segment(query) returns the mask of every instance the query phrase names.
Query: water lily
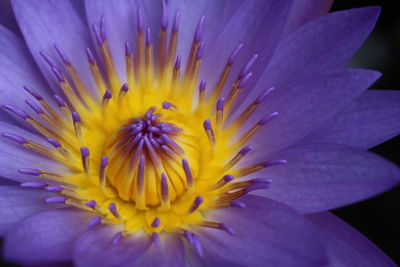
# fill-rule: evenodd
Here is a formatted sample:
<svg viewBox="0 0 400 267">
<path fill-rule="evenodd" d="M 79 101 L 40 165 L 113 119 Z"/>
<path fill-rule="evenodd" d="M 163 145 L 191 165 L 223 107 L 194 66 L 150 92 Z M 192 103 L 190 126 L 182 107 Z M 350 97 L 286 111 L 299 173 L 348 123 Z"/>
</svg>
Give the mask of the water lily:
<svg viewBox="0 0 400 267">
<path fill-rule="evenodd" d="M 381 75 L 376 71 L 345 68 L 346 64 L 370 33 L 379 14 L 379 7 L 368 7 L 327 14 L 332 1 L 177 1 L 86 1 L 84 7 L 77 1 L 42 0 L 33 2 L 14 0 L 12 6 L 22 37 L 0 25 L 0 72 L 1 104 L 4 112 L 1 123 L 0 176 L 15 182 L 0 187 L 0 230 L 4 237 L 4 256 L 6 260 L 26 264 L 73 262 L 77 266 L 323 266 L 327 264 L 351 266 L 389 266 L 394 264 L 369 241 L 326 211 L 379 194 L 396 185 L 400 178 L 398 167 L 366 150 L 399 134 L 399 93 L 394 91 L 364 91 Z"/>
</svg>

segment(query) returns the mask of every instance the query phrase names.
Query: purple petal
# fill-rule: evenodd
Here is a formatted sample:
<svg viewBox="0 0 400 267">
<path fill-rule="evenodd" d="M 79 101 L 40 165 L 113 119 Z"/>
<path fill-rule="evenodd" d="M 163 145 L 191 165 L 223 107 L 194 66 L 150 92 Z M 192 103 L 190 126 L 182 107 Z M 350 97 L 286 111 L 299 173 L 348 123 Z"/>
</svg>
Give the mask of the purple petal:
<svg viewBox="0 0 400 267">
<path fill-rule="evenodd" d="M 77 210 L 73 208 L 65 208 L 42 212 L 27 218 L 11 227 L 5 236 L 4 249 L 5 258 L 10 261 L 22 263 L 34 263 L 45 262 L 66 261 L 72 259 L 73 246 L 75 241 L 82 233 L 85 229 L 89 218 L 88 213 L 81 210 Z"/>
<path fill-rule="evenodd" d="M 246 101 L 243 102 L 245 107 L 266 88 L 274 87 L 279 89 L 290 80 L 295 80 L 306 73 L 316 73 L 333 68 L 343 67 L 356 52 L 367 37 L 373 28 L 377 19 L 380 10 L 379 7 L 366 7 L 336 12 L 323 16 L 308 23 L 294 32 L 285 37 L 279 44 L 267 67 L 259 81 L 257 87 L 247 96 Z"/>
<path fill-rule="evenodd" d="M 203 259 L 196 259 L 206 266 L 265 266 L 266 263 L 271 266 L 320 266 L 325 263 L 325 259 L 324 252 L 317 234 L 312 226 L 304 218 L 285 206 L 272 200 L 265 198 L 253 196 L 247 196 L 240 199 L 245 203 L 246 208 L 230 208 L 212 211 L 208 215 L 210 218 L 222 222 L 233 229 L 235 235 L 229 235 L 225 231 L 210 229 L 199 230 L 197 234 L 201 241 L 204 253 Z"/>
<path fill-rule="evenodd" d="M 333 3 L 333 0 L 300 0 L 296 1 L 293 1 L 293 3 L 287 24 L 286 24 L 284 33 L 286 34 L 291 32 L 295 30 L 307 22 L 327 13 L 328 13 Z"/>
<path fill-rule="evenodd" d="M 39 212 L 60 207 L 59 205 L 52 205 L 44 203 L 45 198 L 51 196 L 52 194 L 43 190 L 33 189 L 20 188 L 17 184 L 13 186 L 0 186 L 0 236 L 3 236 L 8 229 L 15 223 L 26 217 Z"/>
<path fill-rule="evenodd" d="M 148 266 L 171 267 L 177 267 L 186 266 L 185 259 L 184 243 L 182 241 L 181 237 L 175 234 L 168 234 L 164 233 L 160 235 L 160 247 L 157 247 L 153 244 L 141 257 L 134 261 L 131 266 Z"/>
<path fill-rule="evenodd" d="M 328 210 L 356 202 L 386 191 L 400 182 L 400 168 L 373 153 L 337 144 L 305 144 L 288 147 L 284 150 L 270 156 L 272 158 L 283 158 L 287 160 L 287 164 L 266 168 L 261 175 L 273 179 L 270 189 L 256 193 L 282 202 L 303 213 L 310 213 Z"/>
<path fill-rule="evenodd" d="M 19 29 L 15 19 L 15 17 L 12 10 L 10 1 L 0 1 L 0 10 L 2 10 L 2 14 L 0 17 L 0 24 L 4 26 L 15 33 L 16 35 L 20 35 Z"/>
<path fill-rule="evenodd" d="M 327 249 L 330 264 L 328 266 L 352 266 L 373 267 L 378 266 L 393 267 L 397 266 L 392 260 L 387 257 L 384 253 L 365 237 L 358 232 L 346 223 L 328 212 L 323 213 L 319 213 L 306 216 L 319 228 L 322 233 L 323 240 Z"/>
<path fill-rule="evenodd" d="M 151 244 L 151 239 L 146 235 L 142 233 L 125 237 L 120 240 L 118 244 L 113 245 L 113 240 L 116 234 L 121 231 L 117 227 L 107 226 L 101 226 L 88 229 L 76 242 L 74 254 L 74 262 L 78 267 L 95 266 L 103 267 L 122 266 L 129 266 L 148 249 Z"/>
<path fill-rule="evenodd" d="M 19 173 L 18 170 L 22 168 L 44 169 L 50 171 L 60 170 L 61 171 L 65 170 L 65 166 L 62 165 L 53 160 L 44 157 L 29 150 L 14 142 L 7 139 L 0 135 L 0 144 L 1 148 L 0 153 L 0 176 L 12 180 L 20 182 L 31 181 L 37 181 L 41 179 L 34 176 Z M 0 122 L 0 133 L 6 132 L 14 134 L 24 138 L 27 138 L 40 144 L 46 145 L 44 141 L 38 136 L 11 124 Z"/>
<path fill-rule="evenodd" d="M 207 55 L 205 56 L 201 74 L 208 84 L 214 86 L 228 58 L 238 45 L 242 43 L 244 45 L 235 61 L 232 70 L 233 75 L 227 80 L 225 90 L 223 94 L 227 94 L 227 90 L 230 90 L 236 76 L 248 61 L 257 53 L 258 57 L 255 61 L 250 70 L 253 74 L 246 87 L 251 89 L 256 83 L 269 61 L 279 41 L 290 10 L 290 1 L 272 1 L 258 0 L 256 1 L 243 1 L 242 5 L 238 7 L 229 22 L 223 24 L 225 26 L 222 31 L 214 26 L 223 23 L 223 21 L 218 21 L 214 23 L 210 22 L 209 28 L 216 31 L 216 36 L 209 41 Z M 220 19 L 219 13 L 217 13 L 217 19 Z M 232 1 L 223 1 L 230 4 Z"/>
<path fill-rule="evenodd" d="M 161 6 L 162 1 L 147 1 L 143 0 L 135 1 L 126 0 L 100 1 L 92 1 L 85 1 L 85 5 L 88 22 L 90 26 L 94 24 L 98 25 L 102 16 L 105 18 L 105 31 L 118 75 L 122 82 L 126 82 L 124 43 L 129 42 L 133 50 L 136 46 L 137 12 L 140 7 L 144 17 L 144 28 L 151 27 L 152 36 L 152 40 L 157 40 L 158 33 L 161 23 Z"/>
<path fill-rule="evenodd" d="M 26 1 L 20 0 L 12 1 L 14 12 L 22 33 L 35 60 L 49 83 L 55 86 L 55 81 L 48 66 L 39 54 L 42 51 L 51 56 L 53 60 L 60 61 L 53 45 L 57 43 L 67 56 L 80 75 L 84 84 L 90 88 L 95 88 L 91 73 L 86 60 L 85 48 L 90 46 L 90 36 L 87 27 L 78 13 L 75 5 L 71 4 L 71 1 L 41 0 L 35 1 L 34 5 Z"/>
<path fill-rule="evenodd" d="M 253 142 L 270 153 L 283 148 L 293 143 L 306 135 L 315 129 L 327 119 L 331 117 L 335 114 L 346 104 L 356 97 L 365 89 L 373 83 L 380 75 L 379 73 L 372 71 L 353 69 L 342 69 L 338 70 L 326 71 L 319 74 L 312 74 L 301 77 L 284 85 L 268 96 L 265 105 L 261 106 L 257 114 L 259 116 L 254 116 L 253 120 L 249 120 L 249 124 L 258 119 L 262 116 L 275 112 L 279 114 L 275 119 L 265 126 L 263 134 L 259 134 L 254 137 Z"/>
<path fill-rule="evenodd" d="M 0 99 L 0 104 L 7 104 L 19 107 L 26 107 L 24 100 L 29 99 L 34 100 L 22 87 L 28 85 L 36 89 L 37 87 L 37 91 L 46 96 L 47 88 L 46 83 L 42 80 L 41 76 L 38 72 L 34 63 L 30 58 L 29 51 L 21 39 L 7 29 L 0 25 L 0 63 L 0 81 L 1 87 L 0 92 L 2 96 Z"/>
<path fill-rule="evenodd" d="M 366 149 L 373 147 L 390 139 L 396 136 L 400 133 L 400 91 L 378 90 L 368 90 L 341 111 L 299 142 L 306 143 L 338 143 Z"/>
</svg>

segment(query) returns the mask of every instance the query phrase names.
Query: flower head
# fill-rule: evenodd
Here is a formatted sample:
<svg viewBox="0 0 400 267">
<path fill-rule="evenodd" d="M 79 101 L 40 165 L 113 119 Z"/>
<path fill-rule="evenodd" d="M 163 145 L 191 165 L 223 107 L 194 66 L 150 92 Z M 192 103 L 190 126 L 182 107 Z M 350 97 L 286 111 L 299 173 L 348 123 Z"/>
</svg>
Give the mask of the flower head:
<svg viewBox="0 0 400 267">
<path fill-rule="evenodd" d="M 73 260 L 79 266 L 142 266 L 146 263 L 165 266 L 198 265 L 216 266 L 221 264 L 258 266 L 266 263 L 278 266 L 319 266 L 326 262 L 326 253 L 314 225 L 320 226 L 318 214 L 309 220 L 297 213 L 318 212 L 356 201 L 385 190 L 398 182 L 398 168 L 364 151 L 338 144 L 350 142 L 347 136 L 336 141 L 326 133 L 326 128 L 335 127 L 335 121 L 324 125 L 324 121 L 338 114 L 346 103 L 360 95 L 380 75 L 372 71 L 342 68 L 371 30 L 379 10 L 371 8 L 340 12 L 303 24 L 327 11 L 331 1 L 322 1 L 309 13 L 295 13 L 306 2 L 242 1 L 221 3 L 202 1 L 187 7 L 185 1 L 160 1 L 137 3 L 129 1 L 87 1 L 85 5 L 90 28 L 84 25 L 80 6 L 73 6 L 70 1 L 42 1 L 38 2 L 38 14 L 24 1 L 13 1 L 13 9 L 28 47 L 53 91 L 52 96 L 30 65 L 23 68 L 28 74 L 16 100 L 1 103 L 4 110 L 24 121 L 33 133 L 2 122 L 4 163 L 18 155 L 19 163 L 1 168 L 2 176 L 21 182 L 21 188 L 3 186 L 4 194 L 22 195 L 29 208 L 11 216 L 9 224 L 25 219 L 7 229 L 5 252 L 8 259 L 23 262 L 56 262 Z M 3 27 L 0 36 L 8 46 L 13 39 L 21 45 L 10 58 L 30 63 L 23 44 L 10 32 Z M 335 30 L 343 36 L 349 28 L 354 34 L 350 41 L 334 49 L 330 35 L 324 31 Z M 372 190 L 365 185 L 379 174 L 385 176 Z M 19 251 L 20 240 L 33 232 L 37 234 Z M 344 179 L 353 174 L 355 178 L 345 189 Z M 321 182 L 311 181 L 321 175 L 325 179 Z M 265 19 L 270 19 L 271 26 L 265 27 Z M 43 197 L 47 203 L 34 203 Z M 309 43 L 317 34 L 318 41 Z"/>
</svg>

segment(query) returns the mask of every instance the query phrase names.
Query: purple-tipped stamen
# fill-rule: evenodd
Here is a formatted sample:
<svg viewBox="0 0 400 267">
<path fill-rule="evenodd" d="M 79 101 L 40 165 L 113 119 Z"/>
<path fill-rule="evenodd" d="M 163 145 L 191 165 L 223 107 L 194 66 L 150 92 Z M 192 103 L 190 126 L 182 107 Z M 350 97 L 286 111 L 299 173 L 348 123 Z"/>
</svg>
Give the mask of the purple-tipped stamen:
<svg viewBox="0 0 400 267">
<path fill-rule="evenodd" d="M 103 96 L 103 100 L 108 100 L 112 98 L 112 94 L 110 90 L 106 90 Z"/>
<path fill-rule="evenodd" d="M 219 98 L 216 104 L 216 107 L 217 111 L 222 111 L 224 109 L 225 101 L 225 97 L 220 97 L 222 98 Z"/>
<path fill-rule="evenodd" d="M 14 106 L 10 105 L 2 105 L 2 108 L 13 113 L 18 116 L 25 120 L 26 119 L 30 118 L 30 116 L 24 111 Z"/>
<path fill-rule="evenodd" d="M 236 49 L 235 47 L 235 49 L 232 53 L 228 59 L 228 60 L 227 64 L 232 65 L 236 59 L 239 53 L 243 46 L 242 42 L 241 45 L 240 43 Z"/>
<path fill-rule="evenodd" d="M 138 8 L 137 13 L 137 32 L 142 33 L 144 29 L 144 23 L 142 11 L 140 8 Z"/>
<path fill-rule="evenodd" d="M 246 64 L 241 70 L 239 74 L 239 78 L 242 78 L 246 76 L 244 75 L 247 75 L 249 70 L 250 70 L 251 67 L 254 63 L 258 57 L 258 56 L 256 53 Z"/>
<path fill-rule="evenodd" d="M 27 140 L 19 136 L 13 134 L 7 133 L 1 133 L 2 136 L 15 142 L 21 145 L 26 144 L 27 142 Z"/>
<path fill-rule="evenodd" d="M 206 81 L 204 80 L 202 80 L 199 85 L 199 91 L 201 92 L 206 90 Z"/>
<path fill-rule="evenodd" d="M 211 125 L 211 121 L 207 119 L 203 123 L 203 128 L 204 128 L 210 142 L 210 143 L 214 145 L 215 143 L 215 137 L 214 132 Z"/>
<path fill-rule="evenodd" d="M 45 199 L 46 204 L 47 203 L 60 203 L 65 204 L 68 198 L 64 196 L 52 196 Z"/>
<path fill-rule="evenodd" d="M 57 81 L 57 82 L 61 83 L 65 83 L 66 82 L 64 77 L 60 70 L 59 71 L 56 67 L 52 67 L 51 69 Z"/>
<path fill-rule="evenodd" d="M 95 209 L 96 205 L 97 204 L 95 200 L 89 200 L 91 201 L 87 201 L 85 204 L 86 206 L 92 209 Z"/>
<path fill-rule="evenodd" d="M 145 40 L 145 44 L 147 47 L 151 45 L 151 32 L 150 28 L 148 28 L 146 29 Z"/>
<path fill-rule="evenodd" d="M 94 217 L 89 221 L 88 226 L 90 228 L 95 226 L 101 224 L 102 218 L 99 216 L 95 216 L 97 217 Z"/>
<path fill-rule="evenodd" d="M 130 57 L 132 56 L 132 52 L 131 47 L 129 42 L 125 42 L 125 55 L 126 57 Z"/>
<path fill-rule="evenodd" d="M 57 148 L 61 147 L 61 146 L 60 142 L 54 139 L 50 138 L 46 138 L 47 142 L 51 144 L 53 147 Z"/>
<path fill-rule="evenodd" d="M 122 240 L 123 236 L 122 232 L 118 232 L 114 237 L 112 242 L 113 246 L 115 246 Z"/>
<path fill-rule="evenodd" d="M 55 185 L 52 185 L 48 186 L 44 189 L 47 191 L 52 192 L 59 193 L 63 191 L 63 188 L 59 186 Z"/>
<path fill-rule="evenodd" d="M 95 58 L 93 54 L 90 49 L 91 48 L 86 48 L 86 53 L 88 60 L 90 64 L 95 64 L 96 62 Z"/>
<path fill-rule="evenodd" d="M 243 89 L 252 76 L 253 75 L 250 71 L 250 73 L 246 74 L 240 81 L 238 85 L 238 88 Z"/>
<path fill-rule="evenodd" d="M 153 221 L 151 225 L 151 227 L 156 228 L 160 226 L 160 220 L 157 216 Z"/>
<path fill-rule="evenodd" d="M 205 42 L 201 42 L 199 46 L 195 57 L 197 59 L 195 60 L 199 60 L 202 59 L 204 52 Z"/>
<path fill-rule="evenodd" d="M 279 160 L 272 160 L 266 161 L 263 163 L 263 167 L 266 167 L 264 168 L 268 167 L 278 165 L 286 164 L 287 162 L 287 160 L 281 159 Z"/>
<path fill-rule="evenodd" d="M 116 206 L 115 203 L 114 204 L 113 202 L 109 204 L 108 208 L 109 210 L 115 218 L 119 219 L 121 217 L 120 214 L 119 214 Z"/>
<path fill-rule="evenodd" d="M 27 86 L 25 86 L 23 87 L 25 91 L 26 91 L 33 96 L 36 100 L 40 101 L 43 100 L 43 97 L 37 93 L 31 88 Z"/>
<path fill-rule="evenodd" d="M 74 111 L 70 114 L 72 115 L 72 119 L 74 123 L 77 123 L 81 121 L 79 113 L 78 113 Z"/>
<path fill-rule="evenodd" d="M 154 232 L 152 234 L 152 240 L 155 247 L 158 248 L 161 246 L 159 235 L 158 233 Z"/>
<path fill-rule="evenodd" d="M 40 55 L 44 60 L 50 67 L 51 68 L 55 68 L 57 66 L 53 59 L 48 55 L 44 52 L 42 51 L 38 53 L 40 54 Z"/>
<path fill-rule="evenodd" d="M 192 187 L 193 185 L 193 178 L 192 173 L 190 169 L 188 161 L 185 159 L 183 159 L 182 162 L 183 169 L 185 173 L 186 179 L 188 186 L 188 187 Z"/>
<path fill-rule="evenodd" d="M 270 88 L 265 91 L 255 100 L 255 104 L 259 105 L 260 104 L 261 104 L 270 93 L 276 89 L 273 87 Z"/>
<path fill-rule="evenodd" d="M 192 213 L 196 211 L 203 202 L 205 200 L 202 197 L 198 196 L 194 199 L 194 200 L 189 210 L 188 209 L 188 213 Z"/>
<path fill-rule="evenodd" d="M 71 65 L 71 63 L 69 59 L 65 53 L 63 51 L 58 44 L 55 44 L 53 45 L 58 55 L 61 59 L 65 65 Z"/>
<path fill-rule="evenodd" d="M 163 0 L 162 3 L 162 12 L 161 25 L 161 29 L 164 31 L 166 31 L 168 26 L 168 12 L 167 5 L 165 0 Z"/>
<path fill-rule="evenodd" d="M 177 33 L 179 31 L 180 17 L 180 13 L 178 10 L 175 14 L 173 23 L 172 32 L 173 33 Z"/>
<path fill-rule="evenodd" d="M 258 123 L 258 124 L 262 126 L 269 122 L 273 119 L 278 116 L 278 112 L 274 112 L 262 118 Z"/>
<path fill-rule="evenodd" d="M 126 92 L 124 93 L 128 92 L 129 88 L 128 84 L 126 83 L 124 83 L 121 88 L 121 91 Z"/>
<path fill-rule="evenodd" d="M 65 102 L 60 96 L 56 95 L 54 95 L 54 98 L 57 105 L 61 108 L 61 107 L 65 107 L 66 106 Z"/>
<path fill-rule="evenodd" d="M 179 70 L 181 66 L 181 57 L 182 56 L 178 55 L 175 62 L 174 67 L 174 69 Z"/>
<path fill-rule="evenodd" d="M 193 242 L 192 233 L 189 233 L 191 232 L 185 230 L 184 232 L 184 236 L 187 240 L 189 243 L 189 244 L 193 245 Z"/>
<path fill-rule="evenodd" d="M 31 175 L 34 176 L 38 176 L 43 173 L 41 171 L 37 169 L 22 168 L 17 171 L 21 174 Z"/>
<path fill-rule="evenodd" d="M 202 15 L 195 31 L 194 40 L 195 43 L 197 43 L 201 41 L 202 39 L 202 37 L 204 29 L 205 15 Z"/>
<path fill-rule="evenodd" d="M 26 100 L 25 103 L 34 111 L 38 114 L 43 114 L 44 112 L 42 108 L 32 101 L 30 100 Z"/>
<path fill-rule="evenodd" d="M 192 234 L 192 244 L 194 247 L 199 256 L 202 257 L 204 256 L 200 240 L 199 239 L 197 236 L 198 235 Z"/>
<path fill-rule="evenodd" d="M 27 188 L 44 189 L 47 185 L 48 184 L 37 182 L 24 182 L 20 184 L 21 187 L 26 188 Z"/>
<path fill-rule="evenodd" d="M 231 235 L 234 235 L 234 233 L 233 229 L 228 226 L 224 225 L 226 224 L 220 223 L 219 225 L 219 229 L 224 231 Z"/>
</svg>

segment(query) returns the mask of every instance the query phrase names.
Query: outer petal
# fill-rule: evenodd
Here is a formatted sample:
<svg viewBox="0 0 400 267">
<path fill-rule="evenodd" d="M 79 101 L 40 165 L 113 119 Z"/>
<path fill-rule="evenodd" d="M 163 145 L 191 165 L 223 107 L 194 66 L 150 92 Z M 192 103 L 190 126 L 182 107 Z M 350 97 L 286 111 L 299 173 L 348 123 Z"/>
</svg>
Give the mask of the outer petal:
<svg viewBox="0 0 400 267">
<path fill-rule="evenodd" d="M 338 143 L 366 149 L 375 146 L 388 140 L 400 134 L 400 91 L 379 90 L 368 90 L 332 118 L 327 121 L 317 129 L 308 135 L 299 142 L 310 143 Z"/>
<path fill-rule="evenodd" d="M 25 107 L 24 99 L 33 99 L 28 93 L 23 90 L 23 86 L 27 85 L 38 89 L 36 90 L 42 94 L 46 94 L 47 87 L 40 74 L 37 70 L 33 60 L 31 60 L 31 57 L 27 48 L 20 38 L 7 29 L 0 25 L 0 92 L 2 96 L 0 99 L 0 104 L 7 104 L 26 108 Z"/>
<path fill-rule="evenodd" d="M 289 19 L 285 27 L 285 34 L 291 32 L 307 22 L 320 16 L 328 13 L 333 3 L 333 0 L 297 0 L 299 1 L 294 1 L 291 10 L 290 14 Z"/>
<path fill-rule="evenodd" d="M 352 203 L 375 195 L 387 190 L 400 182 L 400 169 L 395 165 L 372 153 L 357 149 L 335 144 L 305 144 L 292 146 L 269 157 L 274 159 L 281 158 L 286 159 L 289 163 L 279 166 L 266 168 L 262 175 L 273 180 L 271 187 L 267 190 L 257 193 L 282 202 L 304 213 L 310 213 L 328 210 Z"/>
<path fill-rule="evenodd" d="M 60 61 L 53 46 L 56 42 L 68 57 L 80 75 L 84 84 L 90 88 L 94 85 L 89 67 L 86 59 L 85 48 L 90 46 L 90 36 L 86 26 L 77 12 L 76 5 L 72 4 L 69 0 L 37 0 L 33 6 L 31 2 L 22 0 L 13 0 L 12 2 L 15 15 L 23 35 L 34 58 L 48 82 L 54 86 L 54 88 L 58 88 L 49 67 L 38 53 L 44 51 L 53 58 L 56 62 Z"/>
<path fill-rule="evenodd" d="M 40 213 L 27 218 L 19 223 L 15 224 L 7 233 L 5 237 L 4 248 L 4 254 L 6 259 L 10 261 L 24 263 L 31 263 L 50 262 L 71 260 L 74 242 L 84 230 L 88 221 L 88 213 L 83 211 L 70 208 L 64 208 Z"/>
<path fill-rule="evenodd" d="M 197 233 L 203 246 L 204 254 L 203 260 L 198 260 L 207 266 L 322 266 L 325 262 L 323 247 L 315 230 L 304 218 L 285 206 L 272 200 L 260 197 L 252 196 L 248 196 L 241 198 L 246 205 L 246 208 L 231 208 L 213 211 L 209 216 L 213 219 L 222 222 L 233 229 L 235 233 L 232 236 L 225 232 L 220 230 L 202 230 Z"/>
<path fill-rule="evenodd" d="M 291 144 L 300 139 L 315 129 L 327 119 L 331 117 L 339 111 L 343 106 L 356 97 L 376 80 L 380 75 L 379 73 L 365 70 L 347 69 L 342 69 L 325 72 L 318 74 L 307 75 L 286 84 L 279 88 L 268 97 L 264 106 L 260 107 L 256 116 L 248 122 L 249 126 L 255 123 L 254 119 L 259 120 L 261 115 L 264 116 L 273 112 L 279 112 L 278 117 L 266 125 L 264 131 L 254 137 L 254 142 L 257 146 L 270 153 L 283 148 Z"/>
<path fill-rule="evenodd" d="M 184 244 L 180 236 L 175 234 L 167 235 L 163 233 L 160 237 L 160 247 L 156 247 L 153 245 L 138 259 L 131 263 L 127 263 L 127 266 L 132 267 L 137 266 L 150 267 L 154 266 L 165 267 L 182 267 L 186 266 L 186 257 L 184 248 Z"/>
<path fill-rule="evenodd" d="M 330 262 L 329 266 L 344 266 L 365 267 L 386 266 L 388 267 L 393 266 L 398 266 L 390 259 L 371 242 L 346 223 L 328 212 L 324 213 L 320 213 L 308 215 L 307 216 L 319 229 L 322 233 L 323 238 Z"/>
<path fill-rule="evenodd" d="M 123 238 L 117 245 L 113 245 L 114 235 L 120 231 L 117 227 L 105 226 L 101 226 L 89 229 L 77 240 L 74 252 L 74 263 L 79 267 L 100 266 L 98 267 L 128 266 L 131 264 L 148 249 L 151 244 L 150 238 L 144 234 L 131 235 Z"/>
<path fill-rule="evenodd" d="M 52 195 L 52 193 L 46 192 L 41 190 L 29 189 L 25 189 L 14 185 L 15 186 L 0 186 L 0 236 L 3 236 L 6 231 L 15 223 L 26 217 L 39 212 L 51 209 L 54 209 L 60 207 L 57 205 L 53 205 L 45 203 L 45 198 Z"/>
<path fill-rule="evenodd" d="M 246 107 L 261 91 L 273 86 L 279 89 L 286 83 L 291 80 L 296 80 L 300 76 L 306 73 L 320 73 L 325 70 L 344 66 L 360 47 L 367 37 L 373 28 L 377 19 L 380 10 L 379 7 L 367 7 L 335 12 L 311 21 L 298 29 L 281 40 L 271 60 L 259 81 L 257 87 L 248 96 L 242 107 Z"/>
<path fill-rule="evenodd" d="M 66 170 L 64 166 L 53 160 L 49 159 L 31 151 L 16 143 L 7 139 L 0 135 L 0 144 L 1 148 L 0 153 L 0 176 L 9 179 L 20 182 L 38 180 L 38 178 L 34 176 L 30 176 L 18 173 L 18 169 L 23 168 L 29 168 L 42 169 L 52 171 L 62 171 L 64 174 Z M 28 139 L 43 145 L 46 146 L 42 139 L 36 135 L 11 124 L 0 122 L 0 133 L 11 133 Z"/>
<path fill-rule="evenodd" d="M 17 23 L 16 22 L 11 6 L 10 1 L 6 0 L 2 1 L 0 1 L 0 9 L 2 12 L 1 16 L 0 17 L 0 24 L 4 26 L 12 31 L 17 34 L 20 34 Z"/>
</svg>

